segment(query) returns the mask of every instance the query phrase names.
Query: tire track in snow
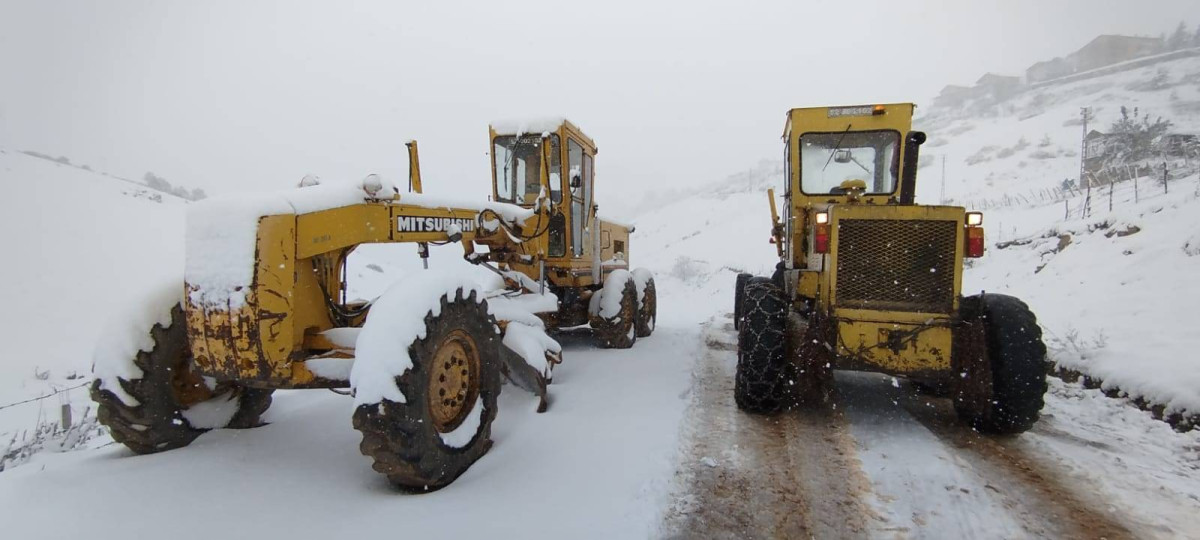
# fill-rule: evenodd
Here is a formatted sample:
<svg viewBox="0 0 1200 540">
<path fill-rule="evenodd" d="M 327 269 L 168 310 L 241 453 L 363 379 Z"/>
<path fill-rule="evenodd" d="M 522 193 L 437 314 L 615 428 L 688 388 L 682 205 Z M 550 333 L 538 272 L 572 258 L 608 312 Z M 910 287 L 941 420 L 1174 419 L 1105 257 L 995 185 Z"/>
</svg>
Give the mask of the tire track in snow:
<svg viewBox="0 0 1200 540">
<path fill-rule="evenodd" d="M 833 409 L 794 411 L 768 416 L 751 415 L 738 410 L 732 397 L 736 338 L 729 323 L 713 322 L 704 333 L 708 346 L 695 371 L 692 401 L 677 478 L 677 493 L 665 516 L 662 533 L 669 538 L 789 538 L 865 537 L 873 515 L 861 498 L 869 485 L 860 471 L 844 417 Z"/>
<path fill-rule="evenodd" d="M 952 447 L 980 473 L 989 479 L 989 485 L 1026 527 L 1026 532 L 1039 536 L 1080 538 L 1129 539 L 1138 537 L 1115 515 L 1104 510 L 1112 507 L 1109 503 L 1081 490 L 1086 485 L 1058 473 L 1053 464 L 1026 450 L 1020 437 L 985 436 L 963 426 L 956 416 L 949 400 L 910 395 L 902 399 L 903 407 L 936 436 Z"/>
</svg>

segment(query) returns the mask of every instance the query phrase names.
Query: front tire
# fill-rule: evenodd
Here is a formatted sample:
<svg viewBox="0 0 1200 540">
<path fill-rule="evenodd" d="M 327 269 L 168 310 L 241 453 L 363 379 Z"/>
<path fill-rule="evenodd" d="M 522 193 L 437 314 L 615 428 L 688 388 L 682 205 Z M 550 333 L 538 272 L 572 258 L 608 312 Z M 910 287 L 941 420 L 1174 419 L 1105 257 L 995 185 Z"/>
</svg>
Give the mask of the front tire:
<svg viewBox="0 0 1200 540">
<path fill-rule="evenodd" d="M 968 376 L 960 379 L 960 387 L 955 397 L 955 408 L 959 417 L 981 432 L 996 434 L 1014 434 L 1026 431 L 1034 425 L 1044 404 L 1044 395 L 1047 390 L 1045 371 L 1046 348 L 1035 316 L 1024 302 L 1012 296 L 992 294 L 962 298 L 960 312 L 965 325 L 959 332 L 977 332 L 977 346 L 971 346 L 969 338 L 957 340 L 955 355 L 960 357 L 955 370 Z"/>
<path fill-rule="evenodd" d="M 738 358 L 734 386 L 735 402 L 740 409 L 753 413 L 771 413 L 779 411 L 789 403 L 788 390 L 790 370 L 788 360 L 787 328 L 788 306 L 782 291 L 767 278 L 752 278 L 746 283 L 743 301 L 744 314 L 738 340 Z"/>
<path fill-rule="evenodd" d="M 167 327 L 157 324 L 149 332 L 155 344 L 150 352 L 139 351 L 133 363 L 142 371 L 142 377 L 132 380 L 118 379 L 114 381 L 94 380 L 90 390 L 91 397 L 98 404 L 97 419 L 109 429 L 114 440 L 124 445 L 137 454 L 149 454 L 187 446 L 200 435 L 212 428 L 249 428 L 261 425 L 261 416 L 271 404 L 271 390 L 255 389 L 228 382 L 211 385 L 191 369 L 192 358 L 187 336 L 187 325 L 182 307 L 176 304 L 171 311 L 171 324 Z M 215 425 L 194 425 L 188 411 L 196 412 L 207 409 L 202 416 L 215 421 Z M 136 404 L 126 403 L 105 385 L 116 383 Z"/>
<path fill-rule="evenodd" d="M 373 461 L 373 468 L 402 490 L 421 493 L 434 491 L 452 483 L 491 448 L 490 427 L 497 414 L 497 400 L 501 387 L 499 351 L 500 343 L 494 319 L 489 315 L 486 302 L 477 302 L 474 291 L 464 297 L 461 289 L 452 297 L 443 295 L 439 315 L 427 313 L 424 320 L 426 338 L 414 340 L 407 350 L 413 366 L 394 379 L 405 400 L 404 404 L 386 398 L 378 403 L 360 404 L 353 413 L 353 426 L 363 435 L 359 450 Z"/>
</svg>

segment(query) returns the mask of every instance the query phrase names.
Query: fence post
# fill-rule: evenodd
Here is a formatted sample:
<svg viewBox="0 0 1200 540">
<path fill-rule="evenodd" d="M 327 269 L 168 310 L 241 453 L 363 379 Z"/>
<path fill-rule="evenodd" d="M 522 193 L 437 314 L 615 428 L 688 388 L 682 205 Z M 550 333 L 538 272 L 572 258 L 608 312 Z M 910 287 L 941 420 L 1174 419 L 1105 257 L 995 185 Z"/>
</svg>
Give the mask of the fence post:
<svg viewBox="0 0 1200 540">
<path fill-rule="evenodd" d="M 1168 176 L 1167 165 L 1164 161 L 1163 166 L 1163 178 L 1164 194 L 1168 193 Z"/>
<path fill-rule="evenodd" d="M 1112 212 L 1113 208 L 1113 200 L 1114 186 L 1115 182 L 1110 178 L 1109 185 L 1110 188 L 1109 193 L 1109 211 Z"/>
<path fill-rule="evenodd" d="M 1064 208 L 1065 212 L 1064 219 L 1065 220 L 1069 219 L 1069 201 L 1068 199 L 1064 199 Z"/>
<path fill-rule="evenodd" d="M 71 407 L 69 403 L 65 403 L 61 405 L 61 425 L 64 432 L 70 429 L 72 425 L 72 416 Z"/>
</svg>

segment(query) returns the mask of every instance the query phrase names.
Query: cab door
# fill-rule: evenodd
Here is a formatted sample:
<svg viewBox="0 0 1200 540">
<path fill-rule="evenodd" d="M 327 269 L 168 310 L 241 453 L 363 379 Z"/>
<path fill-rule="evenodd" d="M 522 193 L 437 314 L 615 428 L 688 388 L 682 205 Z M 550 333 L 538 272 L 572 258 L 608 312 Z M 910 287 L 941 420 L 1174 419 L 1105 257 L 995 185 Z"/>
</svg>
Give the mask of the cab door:
<svg viewBox="0 0 1200 540">
<path fill-rule="evenodd" d="M 572 138 L 568 138 L 568 172 L 570 200 L 571 255 L 573 259 L 588 260 L 593 254 L 593 247 L 591 243 L 591 227 L 593 207 L 592 199 L 593 189 L 593 157 L 587 148 Z"/>
</svg>

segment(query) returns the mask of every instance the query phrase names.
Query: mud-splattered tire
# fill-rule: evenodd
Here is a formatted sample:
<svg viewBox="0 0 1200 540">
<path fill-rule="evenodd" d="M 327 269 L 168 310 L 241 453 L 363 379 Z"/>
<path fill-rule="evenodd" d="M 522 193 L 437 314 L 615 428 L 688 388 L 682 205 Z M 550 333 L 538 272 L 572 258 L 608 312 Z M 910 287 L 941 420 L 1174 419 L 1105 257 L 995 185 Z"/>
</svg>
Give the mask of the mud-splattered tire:
<svg viewBox="0 0 1200 540">
<path fill-rule="evenodd" d="M 373 461 L 373 468 L 386 476 L 391 483 L 405 491 L 420 493 L 434 491 L 452 483 L 491 448 L 490 427 L 497 414 L 497 398 L 501 389 L 499 339 L 494 318 L 488 314 L 487 302 L 477 302 L 474 291 L 464 298 L 461 288 L 453 297 L 442 297 L 440 315 L 427 314 L 425 318 L 425 338 L 414 341 L 408 349 L 413 366 L 394 380 L 407 402 L 400 403 L 385 399 L 379 403 L 359 405 L 353 415 L 353 426 L 363 435 L 359 450 Z M 444 376 L 455 372 L 465 373 L 460 380 L 464 391 L 448 404 Z M 451 443 L 455 438 L 466 439 L 460 447 Z"/>
<path fill-rule="evenodd" d="M 738 359 L 734 383 L 735 402 L 740 409 L 754 413 L 772 413 L 784 408 L 790 402 L 788 389 L 789 375 L 787 336 L 788 305 L 781 290 L 766 278 L 752 278 L 746 283 L 743 301 L 744 313 L 738 339 Z"/>
<path fill-rule="evenodd" d="M 171 311 L 171 325 L 165 328 L 157 324 L 149 331 L 155 344 L 150 352 L 140 351 L 134 361 L 144 374 L 140 379 L 119 381 L 123 390 L 138 402 L 135 406 L 126 404 L 113 392 L 102 387 L 101 379 L 94 380 L 90 391 L 92 399 L 98 404 L 97 419 L 109 429 L 113 439 L 139 454 L 148 454 L 182 447 L 189 444 L 208 429 L 193 427 L 185 416 L 185 410 L 201 403 L 186 403 L 177 390 L 181 384 L 205 384 L 202 379 L 186 372 L 192 359 L 187 339 L 185 318 L 181 306 L 177 305 Z M 271 391 L 250 388 L 230 383 L 219 383 L 214 390 L 206 388 L 199 391 L 212 396 L 202 401 L 239 399 L 237 408 L 226 425 L 216 427 L 247 428 L 261 425 L 260 417 L 271 404 Z"/>
<path fill-rule="evenodd" d="M 637 337 L 636 325 L 638 312 L 636 286 L 632 278 L 624 277 L 627 281 L 621 291 L 620 308 L 617 314 L 609 318 L 605 318 L 599 315 L 599 310 L 591 310 L 594 314 L 590 315 L 590 323 L 599 346 L 603 348 L 624 349 L 631 348 L 635 342 Z M 597 291 L 595 295 L 602 295 L 610 288 L 606 285 L 604 289 Z M 603 303 L 603 297 L 596 300 Z M 608 278 L 614 279 L 615 273 Z"/>
<path fill-rule="evenodd" d="M 638 300 L 637 307 L 637 316 L 635 325 L 636 337 L 641 338 L 650 336 L 656 327 L 657 303 L 656 286 L 651 273 L 644 269 L 636 269 L 633 273 Z"/>
<path fill-rule="evenodd" d="M 987 399 L 969 400 L 960 395 L 955 398 L 955 410 L 962 419 L 981 432 L 996 434 L 1014 434 L 1026 431 L 1034 425 L 1044 404 L 1044 395 L 1047 390 L 1045 371 L 1046 348 L 1042 340 L 1042 333 L 1035 316 L 1024 302 L 1014 297 L 996 294 L 986 294 L 963 298 L 960 309 L 963 320 L 969 324 L 982 324 L 986 359 L 987 373 L 991 378 L 991 392 Z"/>
<path fill-rule="evenodd" d="M 735 293 L 733 317 L 733 323 L 735 330 L 740 330 L 743 313 L 743 306 L 745 285 L 753 276 L 747 273 L 738 273 L 735 279 Z"/>
</svg>

